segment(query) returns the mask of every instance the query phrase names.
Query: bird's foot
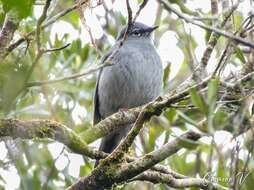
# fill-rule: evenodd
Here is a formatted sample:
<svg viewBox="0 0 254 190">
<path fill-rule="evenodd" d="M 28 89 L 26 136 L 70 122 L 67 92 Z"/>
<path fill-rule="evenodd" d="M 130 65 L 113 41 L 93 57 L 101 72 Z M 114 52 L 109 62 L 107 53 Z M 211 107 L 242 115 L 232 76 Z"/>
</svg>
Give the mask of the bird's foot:
<svg viewBox="0 0 254 190">
<path fill-rule="evenodd" d="M 125 112 L 129 110 L 128 108 L 121 108 L 120 107 L 119 112 Z"/>
</svg>

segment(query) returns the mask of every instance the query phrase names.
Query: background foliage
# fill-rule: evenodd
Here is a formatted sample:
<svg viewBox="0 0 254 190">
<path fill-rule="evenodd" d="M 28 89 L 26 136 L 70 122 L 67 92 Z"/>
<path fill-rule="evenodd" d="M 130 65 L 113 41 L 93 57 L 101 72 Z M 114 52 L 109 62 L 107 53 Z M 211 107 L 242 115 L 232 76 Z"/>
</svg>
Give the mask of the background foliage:
<svg viewBox="0 0 254 190">
<path fill-rule="evenodd" d="M 29 36 L 24 43 L 9 53 L 9 55 L 0 61 L 0 118 L 6 118 L 11 117 L 30 120 L 36 118 L 50 119 L 58 121 L 70 127 L 79 133 L 92 126 L 92 101 L 96 78 L 96 74 L 52 84 L 28 87 L 29 82 L 40 81 L 69 76 L 83 71 L 99 62 L 101 56 L 109 49 L 122 26 L 126 25 L 126 14 L 113 8 L 117 3 L 111 5 L 110 1 L 97 6 L 97 2 L 93 2 L 87 9 L 93 13 L 103 29 L 103 35 L 99 38 L 94 37 L 96 48 L 81 36 L 86 34 L 86 39 L 90 38 L 76 11 L 72 11 L 41 31 L 41 47 L 48 49 L 61 47 L 69 43 L 72 45 L 59 51 L 48 52 L 43 55 L 34 68 L 32 68 L 38 54 L 34 36 Z M 207 135 L 197 143 L 182 143 L 185 148 L 162 163 L 183 175 L 204 177 L 209 172 L 219 179 L 228 179 L 234 175 L 236 164 L 238 172 L 250 171 L 240 189 L 245 190 L 253 189 L 254 181 L 252 148 L 252 135 L 244 134 L 253 124 L 251 120 L 253 112 L 252 100 L 247 102 L 247 107 L 242 105 L 247 101 L 242 93 L 232 93 L 231 99 L 226 100 L 221 98 L 218 78 L 210 82 L 206 91 L 202 93 L 197 89 L 192 89 L 189 98 L 167 110 L 159 117 L 153 118 L 147 125 L 140 135 L 134 146 L 133 153 L 139 155 L 152 151 L 177 135 L 188 129 L 200 130 L 200 122 L 206 120 L 203 130 Z M 78 177 L 88 175 L 93 168 L 93 160 L 73 154 L 60 144 L 46 140 L 42 142 L 36 139 L 26 141 L 5 139 L 1 142 L 0 157 L 0 189 L 10 189 L 14 186 L 18 189 L 62 189 L 76 181 Z M 184 56 L 180 63 L 169 63 L 173 59 L 164 60 L 164 82 L 162 94 L 174 90 L 191 75 L 196 65 L 200 62 L 199 58 L 205 48 L 203 42 L 207 42 L 211 33 L 205 30 L 199 40 L 192 33 L 193 28 L 174 15 L 163 10 L 162 6 L 158 6 L 156 13 L 154 24 L 159 24 L 160 28 L 155 32 L 155 44 L 159 48 L 163 35 L 169 31 L 175 36 L 167 39 L 176 39 L 175 47 Z M 3 26 L 5 13 L 12 9 L 16 9 L 21 20 L 13 41 L 14 42 L 36 28 L 38 17 L 41 13 L 44 1 L 31 0 L 27 1 L 1 0 L 0 11 L 0 26 Z M 253 48 L 248 54 L 243 47 L 239 45 L 228 59 L 221 78 L 234 76 L 249 62 L 253 61 Z M 211 10 L 193 9 L 188 5 L 198 3 L 194 0 L 182 1 L 176 1 L 168 0 L 181 12 L 190 16 L 203 18 L 213 16 Z M 164 184 L 154 185 L 143 182 L 127 183 L 115 189 L 168 189 Z M 73 5 L 73 1 L 53 0 L 48 13 L 48 18 Z M 231 23 L 230 30 L 234 31 L 242 26 L 243 21 L 247 14 L 244 9 L 237 9 L 228 23 Z M 211 65 L 218 63 L 228 40 L 221 37 L 213 54 Z M 64 23 L 60 30 L 64 30 L 68 23 L 77 36 L 68 32 L 61 36 L 55 25 L 60 22 Z M 174 57 L 176 49 L 166 49 L 164 56 Z M 201 21 L 209 25 L 215 22 L 220 22 L 222 18 L 217 19 L 205 19 Z M 231 184 L 227 181 L 219 181 L 219 183 L 226 186 Z M 252 88 L 253 82 L 247 84 L 247 88 Z M 133 1 L 133 6 L 141 2 Z M 178 70 L 171 67 L 178 66 Z M 206 1 L 209 6 L 211 1 Z M 243 107 L 248 110 L 243 112 Z M 219 3 L 220 9 L 224 9 Z M 98 146 L 98 142 L 92 145 Z M 167 40 L 168 44 L 173 43 Z"/>
</svg>

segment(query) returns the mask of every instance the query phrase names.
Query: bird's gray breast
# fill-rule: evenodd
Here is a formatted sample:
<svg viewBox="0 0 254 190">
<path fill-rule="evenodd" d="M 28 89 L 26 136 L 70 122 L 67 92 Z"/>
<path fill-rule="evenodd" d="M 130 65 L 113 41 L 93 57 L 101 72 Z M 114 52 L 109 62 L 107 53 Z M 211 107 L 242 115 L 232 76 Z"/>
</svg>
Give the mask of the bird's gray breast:
<svg viewBox="0 0 254 190">
<path fill-rule="evenodd" d="M 150 42 L 146 42 L 141 40 L 137 41 L 131 40 L 126 40 L 123 45 L 114 55 L 112 60 L 113 66 L 103 68 L 99 81 L 98 86 L 99 110 L 100 114 L 104 117 L 108 116 L 117 111 L 121 108 L 130 108 L 142 105 L 152 100 L 159 95 L 160 90 L 162 82 L 162 78 L 163 72 L 160 58 L 157 53 L 154 47 Z"/>
</svg>

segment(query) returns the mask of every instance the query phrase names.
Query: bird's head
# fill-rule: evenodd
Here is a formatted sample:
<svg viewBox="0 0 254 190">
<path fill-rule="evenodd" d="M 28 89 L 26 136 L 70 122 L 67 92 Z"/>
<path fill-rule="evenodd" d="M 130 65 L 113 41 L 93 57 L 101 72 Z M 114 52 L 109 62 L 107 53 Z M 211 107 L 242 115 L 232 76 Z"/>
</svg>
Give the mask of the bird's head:
<svg viewBox="0 0 254 190">
<path fill-rule="evenodd" d="M 137 39 L 141 39 L 139 38 L 143 39 L 145 38 L 149 39 L 151 38 L 151 34 L 154 30 L 158 28 L 158 26 L 153 26 L 151 27 L 139 22 L 134 22 L 131 28 L 131 29 L 128 34 L 128 38 Z M 127 26 L 125 27 L 121 30 L 120 34 L 117 39 L 118 40 L 119 40 L 123 39 L 126 29 L 127 31 Z"/>
</svg>

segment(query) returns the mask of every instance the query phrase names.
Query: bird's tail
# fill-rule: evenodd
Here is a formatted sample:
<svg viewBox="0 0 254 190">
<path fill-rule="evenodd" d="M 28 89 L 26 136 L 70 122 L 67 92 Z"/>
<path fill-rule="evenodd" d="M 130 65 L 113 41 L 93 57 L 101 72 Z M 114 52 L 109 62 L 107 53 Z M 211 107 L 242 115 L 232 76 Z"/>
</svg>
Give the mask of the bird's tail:
<svg viewBox="0 0 254 190">
<path fill-rule="evenodd" d="M 104 137 L 101 142 L 99 149 L 101 151 L 106 152 L 104 153 L 109 153 L 113 152 L 113 150 L 117 147 L 120 142 L 127 134 L 131 128 L 131 125 L 123 127 L 119 127 L 121 130 L 115 132 Z M 99 160 L 96 160 L 94 167 L 98 166 Z"/>
</svg>

